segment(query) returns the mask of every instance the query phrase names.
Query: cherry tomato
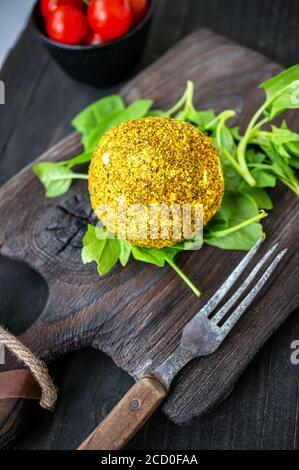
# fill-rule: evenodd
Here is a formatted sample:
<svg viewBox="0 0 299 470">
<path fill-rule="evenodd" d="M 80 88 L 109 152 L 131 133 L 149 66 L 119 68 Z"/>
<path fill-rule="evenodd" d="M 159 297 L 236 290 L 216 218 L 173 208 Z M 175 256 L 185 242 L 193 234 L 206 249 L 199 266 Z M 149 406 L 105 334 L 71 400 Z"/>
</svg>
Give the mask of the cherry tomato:
<svg viewBox="0 0 299 470">
<path fill-rule="evenodd" d="M 75 6 L 83 11 L 85 10 L 86 6 L 83 1 L 84 0 L 40 0 L 40 4 L 41 12 L 44 18 L 46 19 L 49 13 L 55 9 L 59 6 L 68 5 Z"/>
<path fill-rule="evenodd" d="M 89 5 L 87 14 L 89 23 L 94 32 L 99 34 L 107 40 L 113 40 L 127 33 L 133 24 L 133 16 L 128 0 L 91 0 Z"/>
<path fill-rule="evenodd" d="M 50 38 L 58 42 L 66 44 L 78 44 L 84 40 L 88 32 L 88 25 L 84 13 L 76 7 L 66 5 L 58 7 L 49 14 L 47 18 L 46 25 L 47 32 Z"/>
<path fill-rule="evenodd" d="M 133 13 L 134 20 L 134 24 L 137 24 L 141 22 L 145 16 L 148 10 L 149 6 L 148 0 L 129 0 L 130 5 Z"/>
<path fill-rule="evenodd" d="M 104 43 L 105 41 L 102 36 L 90 29 L 86 37 L 83 42 L 84 45 L 95 45 Z"/>
</svg>

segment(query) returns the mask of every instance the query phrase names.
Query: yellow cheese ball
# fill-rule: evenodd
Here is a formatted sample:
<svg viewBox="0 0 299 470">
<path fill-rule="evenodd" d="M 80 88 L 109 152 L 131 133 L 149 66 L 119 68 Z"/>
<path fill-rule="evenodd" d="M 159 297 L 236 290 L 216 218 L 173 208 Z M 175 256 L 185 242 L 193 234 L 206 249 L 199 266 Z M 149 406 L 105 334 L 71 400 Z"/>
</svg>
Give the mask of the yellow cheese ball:
<svg viewBox="0 0 299 470">
<path fill-rule="evenodd" d="M 148 117 L 141 119 L 128 121 L 110 129 L 101 140 L 94 153 L 89 170 L 89 189 L 92 207 L 98 217 L 110 232 L 140 247 L 159 248 L 170 246 L 187 238 L 185 232 L 177 230 L 177 208 L 191 207 L 191 228 L 195 229 L 195 207 L 202 203 L 203 209 L 202 213 L 204 225 L 212 218 L 221 204 L 224 191 L 224 181 L 219 155 L 211 139 L 201 133 L 192 125 L 182 121 L 159 117 Z M 156 208 L 167 207 L 176 208 L 169 212 L 169 217 L 156 218 L 156 226 L 152 221 Z"/>
</svg>

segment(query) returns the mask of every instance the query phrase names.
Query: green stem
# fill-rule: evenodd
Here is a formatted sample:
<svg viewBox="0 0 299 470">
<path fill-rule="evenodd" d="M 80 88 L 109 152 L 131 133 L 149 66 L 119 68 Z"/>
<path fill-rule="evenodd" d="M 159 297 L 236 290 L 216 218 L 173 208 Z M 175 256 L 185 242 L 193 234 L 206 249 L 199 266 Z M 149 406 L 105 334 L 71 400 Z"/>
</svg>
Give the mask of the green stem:
<svg viewBox="0 0 299 470">
<path fill-rule="evenodd" d="M 251 224 L 264 218 L 268 215 L 265 211 L 261 210 L 258 215 L 255 216 L 239 224 L 224 230 L 217 231 L 212 233 L 213 238 L 221 238 L 241 229 Z"/>
<path fill-rule="evenodd" d="M 236 114 L 237 113 L 233 110 L 227 110 L 222 112 L 211 121 L 206 127 L 207 130 L 211 129 L 215 126 L 218 121 L 221 121 L 221 127 L 223 127 L 223 126 L 228 119 L 235 116 Z M 218 130 L 217 128 L 216 132 L 216 134 Z"/>
<path fill-rule="evenodd" d="M 249 137 L 244 136 L 240 143 L 239 142 L 237 153 L 239 165 L 240 169 L 241 169 L 242 175 L 245 180 L 249 185 L 249 186 L 254 187 L 256 186 L 256 182 L 254 178 L 252 176 L 248 168 L 246 160 L 246 151 L 248 143 Z"/>
<path fill-rule="evenodd" d="M 88 175 L 87 174 L 73 173 L 75 174 L 65 175 L 63 177 L 59 177 L 59 176 L 51 178 L 51 181 L 55 181 L 71 179 L 82 179 L 86 180 L 88 179 Z"/>
<path fill-rule="evenodd" d="M 268 118 L 265 118 L 261 120 L 255 125 L 254 129 L 256 130 L 260 129 L 263 125 L 269 122 Z"/>
<path fill-rule="evenodd" d="M 192 81 L 188 81 L 186 90 L 181 98 L 172 108 L 165 112 L 166 115 L 170 117 L 178 111 L 185 105 L 185 111 L 189 110 L 188 109 L 192 110 L 194 109 L 193 105 L 194 85 Z"/>
<path fill-rule="evenodd" d="M 286 180 L 282 178 L 281 177 L 281 181 L 287 186 L 299 197 L 299 186 L 296 182 L 292 183 L 291 181 L 291 183 Z"/>
<path fill-rule="evenodd" d="M 188 286 L 198 298 L 199 297 L 201 296 L 201 293 L 190 280 L 180 269 L 174 262 L 173 260 L 167 257 L 166 256 L 166 260 L 168 264 L 172 267 L 181 278 Z"/>
<path fill-rule="evenodd" d="M 187 84 L 186 95 L 186 99 L 185 112 L 190 111 L 195 111 L 195 109 L 193 104 L 194 94 L 194 84 L 192 81 L 188 81 Z"/>
<path fill-rule="evenodd" d="M 243 174 L 241 169 L 239 165 L 227 149 L 224 147 L 222 150 L 222 151 L 224 155 L 236 171 L 242 178 L 243 176 Z"/>
<path fill-rule="evenodd" d="M 172 108 L 165 112 L 166 115 L 170 117 L 182 108 L 186 101 L 186 91 L 184 94 L 178 102 Z"/>
<path fill-rule="evenodd" d="M 76 173 L 73 175 L 73 179 L 81 179 L 88 180 L 88 174 Z"/>
<path fill-rule="evenodd" d="M 261 120 L 258 124 L 257 122 L 260 117 L 268 106 L 266 101 L 263 106 L 257 110 L 257 111 L 254 115 L 249 123 L 245 133 L 243 137 L 239 143 L 237 152 L 239 164 L 244 178 L 251 187 L 256 187 L 256 182 L 252 176 L 248 168 L 246 160 L 246 151 L 248 143 L 253 134 L 261 125 L 265 123 L 265 119 Z"/>
</svg>

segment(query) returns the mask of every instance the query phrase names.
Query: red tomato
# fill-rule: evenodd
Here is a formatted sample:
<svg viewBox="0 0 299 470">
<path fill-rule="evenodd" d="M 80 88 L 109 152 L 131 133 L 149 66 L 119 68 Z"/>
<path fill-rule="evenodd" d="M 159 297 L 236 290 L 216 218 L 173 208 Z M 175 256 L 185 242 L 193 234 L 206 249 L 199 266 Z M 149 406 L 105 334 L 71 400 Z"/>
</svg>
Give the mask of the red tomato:
<svg viewBox="0 0 299 470">
<path fill-rule="evenodd" d="M 67 5 L 76 6 L 76 7 L 82 9 L 84 12 L 84 10 L 86 6 L 83 1 L 84 0 L 40 0 L 40 4 L 41 12 L 44 18 L 46 19 L 49 13 L 55 9 L 59 6 Z"/>
<path fill-rule="evenodd" d="M 134 24 L 137 24 L 141 22 L 145 16 L 147 12 L 149 7 L 149 3 L 148 0 L 129 0 L 130 5 L 133 13 L 134 20 Z"/>
<path fill-rule="evenodd" d="M 133 16 L 128 0 L 91 0 L 91 1 L 88 7 L 88 14 L 87 14 L 89 23 L 94 32 L 99 34 L 107 40 L 113 40 L 127 33 L 133 24 Z"/>
<path fill-rule="evenodd" d="M 83 43 L 85 45 L 95 45 L 104 43 L 105 41 L 102 36 L 90 29 Z"/>
<path fill-rule="evenodd" d="M 47 18 L 46 25 L 47 32 L 50 38 L 58 42 L 66 44 L 78 44 L 84 40 L 88 32 L 88 25 L 85 16 L 82 11 L 75 7 L 66 5 L 58 7 L 49 14 Z"/>
</svg>

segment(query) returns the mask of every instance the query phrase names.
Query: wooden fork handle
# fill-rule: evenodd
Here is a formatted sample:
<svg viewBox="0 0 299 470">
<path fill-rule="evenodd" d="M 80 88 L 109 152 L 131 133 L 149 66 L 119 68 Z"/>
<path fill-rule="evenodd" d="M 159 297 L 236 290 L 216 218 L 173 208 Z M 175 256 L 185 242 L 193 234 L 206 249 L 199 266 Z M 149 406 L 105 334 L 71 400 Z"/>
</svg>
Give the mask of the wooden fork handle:
<svg viewBox="0 0 299 470">
<path fill-rule="evenodd" d="M 131 440 L 150 417 L 159 405 L 165 398 L 167 394 L 166 389 L 158 380 L 153 377 L 144 377 L 137 382 L 99 425 L 80 446 L 77 450 L 117 450 L 122 448 Z"/>
</svg>

